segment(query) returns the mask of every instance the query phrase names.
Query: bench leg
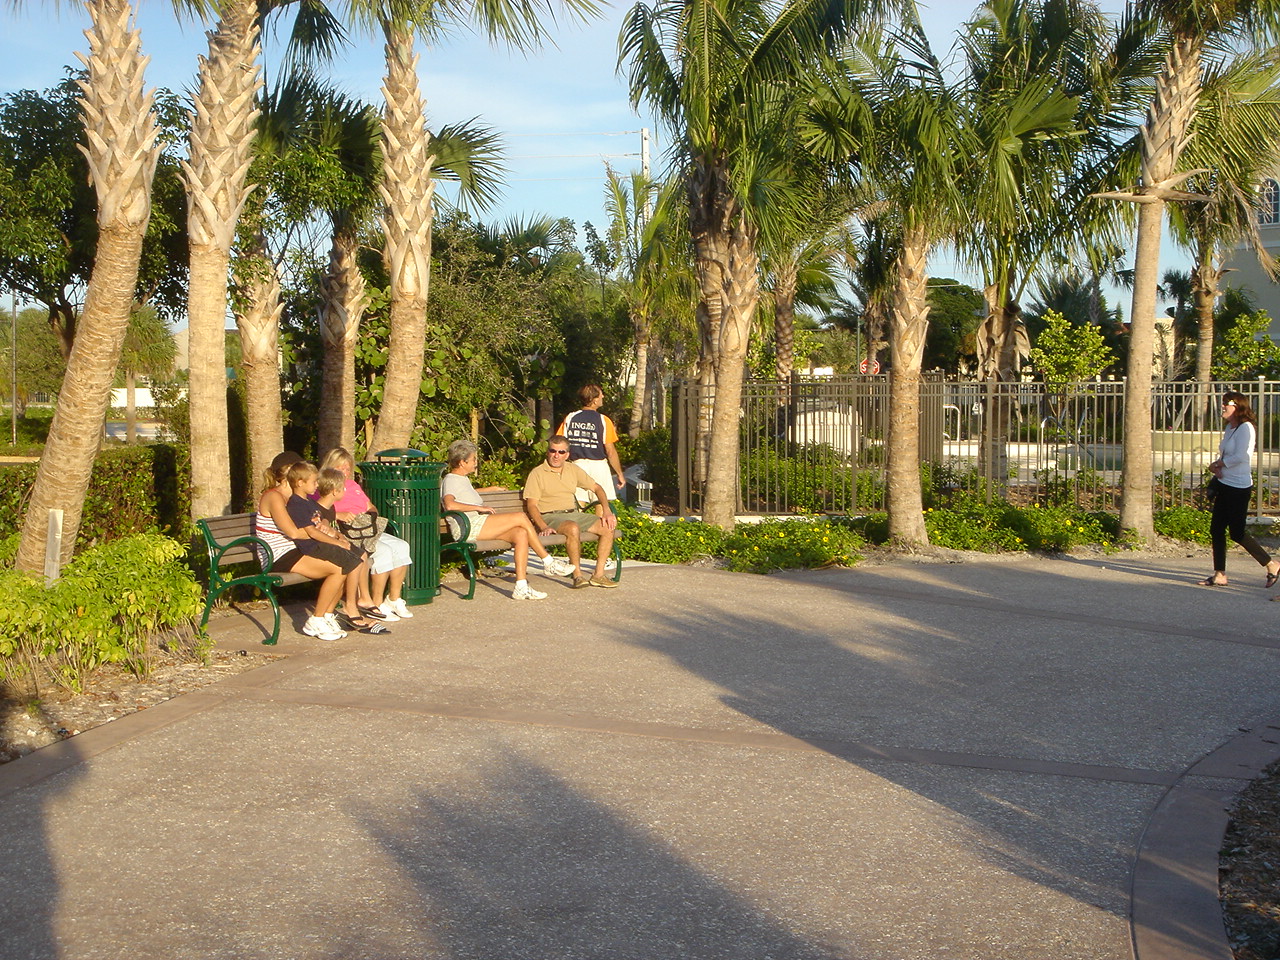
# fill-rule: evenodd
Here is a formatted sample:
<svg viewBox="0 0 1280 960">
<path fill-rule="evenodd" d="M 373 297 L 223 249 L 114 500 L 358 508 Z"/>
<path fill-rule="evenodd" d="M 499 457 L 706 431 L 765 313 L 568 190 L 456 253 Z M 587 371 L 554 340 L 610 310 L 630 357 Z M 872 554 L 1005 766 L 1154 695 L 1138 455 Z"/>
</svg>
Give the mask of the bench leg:
<svg viewBox="0 0 1280 960">
<path fill-rule="evenodd" d="M 613 544 L 611 553 L 615 563 L 615 572 L 612 578 L 614 582 L 620 582 L 622 570 L 622 566 L 623 558 L 620 544 L 616 539 Z"/>
<path fill-rule="evenodd" d="M 200 622 L 200 629 L 202 632 L 206 629 L 212 606 L 220 592 L 215 591 L 210 593 L 204 608 L 203 615 Z"/>
<path fill-rule="evenodd" d="M 265 593 L 271 605 L 273 613 L 273 627 L 271 635 L 262 641 L 263 645 L 276 645 L 278 641 L 281 617 L 279 606 L 273 590 L 266 590 Z"/>
<path fill-rule="evenodd" d="M 469 600 L 473 599 L 477 581 L 477 570 L 474 558 L 469 550 L 461 552 L 467 567 L 469 583 L 469 588 L 463 599 Z"/>
</svg>

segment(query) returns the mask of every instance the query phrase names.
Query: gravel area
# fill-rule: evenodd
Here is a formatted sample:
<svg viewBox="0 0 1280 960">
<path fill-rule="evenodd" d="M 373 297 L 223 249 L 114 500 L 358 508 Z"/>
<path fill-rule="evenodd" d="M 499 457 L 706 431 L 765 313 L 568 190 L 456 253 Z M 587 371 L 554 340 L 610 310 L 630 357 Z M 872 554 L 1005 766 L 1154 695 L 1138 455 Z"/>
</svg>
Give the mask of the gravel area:
<svg viewBox="0 0 1280 960">
<path fill-rule="evenodd" d="M 167 654 L 157 654 L 154 671 L 146 678 L 140 680 L 126 670 L 113 665 L 105 666 L 94 673 L 83 693 L 76 694 L 54 687 L 42 688 L 37 696 L 27 691 L 13 691 L 0 686 L 0 764 L 15 759 L 40 748 L 218 681 L 279 659 L 279 655 L 255 652 L 213 650 L 207 665 Z"/>
<path fill-rule="evenodd" d="M 1232 820 L 1225 835 L 1219 863 L 1220 893 L 1228 935 L 1236 960 L 1274 960 L 1280 956 L 1280 762 L 1273 765 L 1238 797 L 1232 812 Z"/>
</svg>

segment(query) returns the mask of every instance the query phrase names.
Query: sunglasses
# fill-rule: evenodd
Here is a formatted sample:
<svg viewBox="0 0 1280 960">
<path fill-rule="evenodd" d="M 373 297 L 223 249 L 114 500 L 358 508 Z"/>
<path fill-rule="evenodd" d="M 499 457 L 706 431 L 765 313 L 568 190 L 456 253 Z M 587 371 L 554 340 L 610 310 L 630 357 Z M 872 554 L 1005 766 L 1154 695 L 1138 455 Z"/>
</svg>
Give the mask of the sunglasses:
<svg viewBox="0 0 1280 960">
<path fill-rule="evenodd" d="M 548 450 L 548 455 L 562 455 L 560 456 L 568 455 L 570 451 L 557 449 L 552 448 Z"/>
</svg>

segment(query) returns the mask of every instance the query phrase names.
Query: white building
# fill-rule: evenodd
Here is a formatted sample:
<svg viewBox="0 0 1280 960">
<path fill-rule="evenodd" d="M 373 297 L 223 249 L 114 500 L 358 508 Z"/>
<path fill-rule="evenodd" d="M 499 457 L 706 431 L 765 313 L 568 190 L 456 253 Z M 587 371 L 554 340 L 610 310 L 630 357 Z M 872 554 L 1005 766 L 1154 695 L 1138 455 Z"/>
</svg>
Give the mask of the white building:
<svg viewBox="0 0 1280 960">
<path fill-rule="evenodd" d="M 1226 263 L 1230 271 L 1223 280 L 1223 286 L 1251 291 L 1259 309 L 1266 310 L 1273 319 L 1269 332 L 1273 339 L 1280 340 L 1280 284 L 1270 279 L 1260 265 L 1255 251 L 1246 243 L 1239 243 Z M 1275 259 L 1280 260 L 1280 185 L 1275 178 L 1265 181 L 1262 197 L 1262 205 L 1258 219 L 1258 232 L 1263 246 Z"/>
</svg>

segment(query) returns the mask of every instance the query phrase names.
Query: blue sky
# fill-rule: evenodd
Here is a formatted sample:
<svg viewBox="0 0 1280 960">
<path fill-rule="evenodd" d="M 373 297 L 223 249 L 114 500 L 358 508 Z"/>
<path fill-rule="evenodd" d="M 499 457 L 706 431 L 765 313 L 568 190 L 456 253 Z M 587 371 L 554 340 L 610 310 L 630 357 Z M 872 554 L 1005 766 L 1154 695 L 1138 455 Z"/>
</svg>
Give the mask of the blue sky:
<svg viewBox="0 0 1280 960">
<path fill-rule="evenodd" d="M 571 217 L 580 227 L 587 219 L 603 227 L 603 181 L 605 160 L 624 173 L 639 168 L 640 129 L 647 126 L 654 134 L 652 153 L 655 172 L 660 168 L 664 143 L 653 117 L 631 111 L 623 78 L 616 74 L 616 37 L 627 5 L 607 8 L 603 19 L 589 24 L 560 23 L 553 31 L 555 45 L 527 55 L 492 47 L 483 39 L 465 35 L 451 37 L 429 49 L 420 44 L 419 70 L 431 125 L 477 118 L 504 135 L 509 170 L 507 191 L 500 205 L 480 216 L 490 222 L 542 214 Z M 66 64 L 78 64 L 73 52 L 88 49 L 82 33 L 88 19 L 80 6 L 27 3 L 16 11 L 6 4 L 0 12 L 0 93 L 50 87 L 62 78 Z M 148 84 L 186 92 L 192 85 L 197 55 L 208 49 L 202 25 L 177 21 L 168 2 L 141 0 L 138 8 L 143 48 L 153 59 L 147 71 Z M 378 103 L 382 72 L 381 39 L 355 35 L 353 46 L 328 70 L 335 83 L 348 94 Z M 944 58 L 956 28 L 976 7 L 971 2 L 937 2 L 921 10 L 936 51 Z M 969 279 L 942 254 L 931 265 L 931 273 Z M 1186 264 L 1166 246 L 1162 267 Z M 265 66 L 272 72 L 278 62 L 268 42 Z M 1117 12 L 1124 4 L 1107 0 L 1103 9 Z"/>
</svg>

